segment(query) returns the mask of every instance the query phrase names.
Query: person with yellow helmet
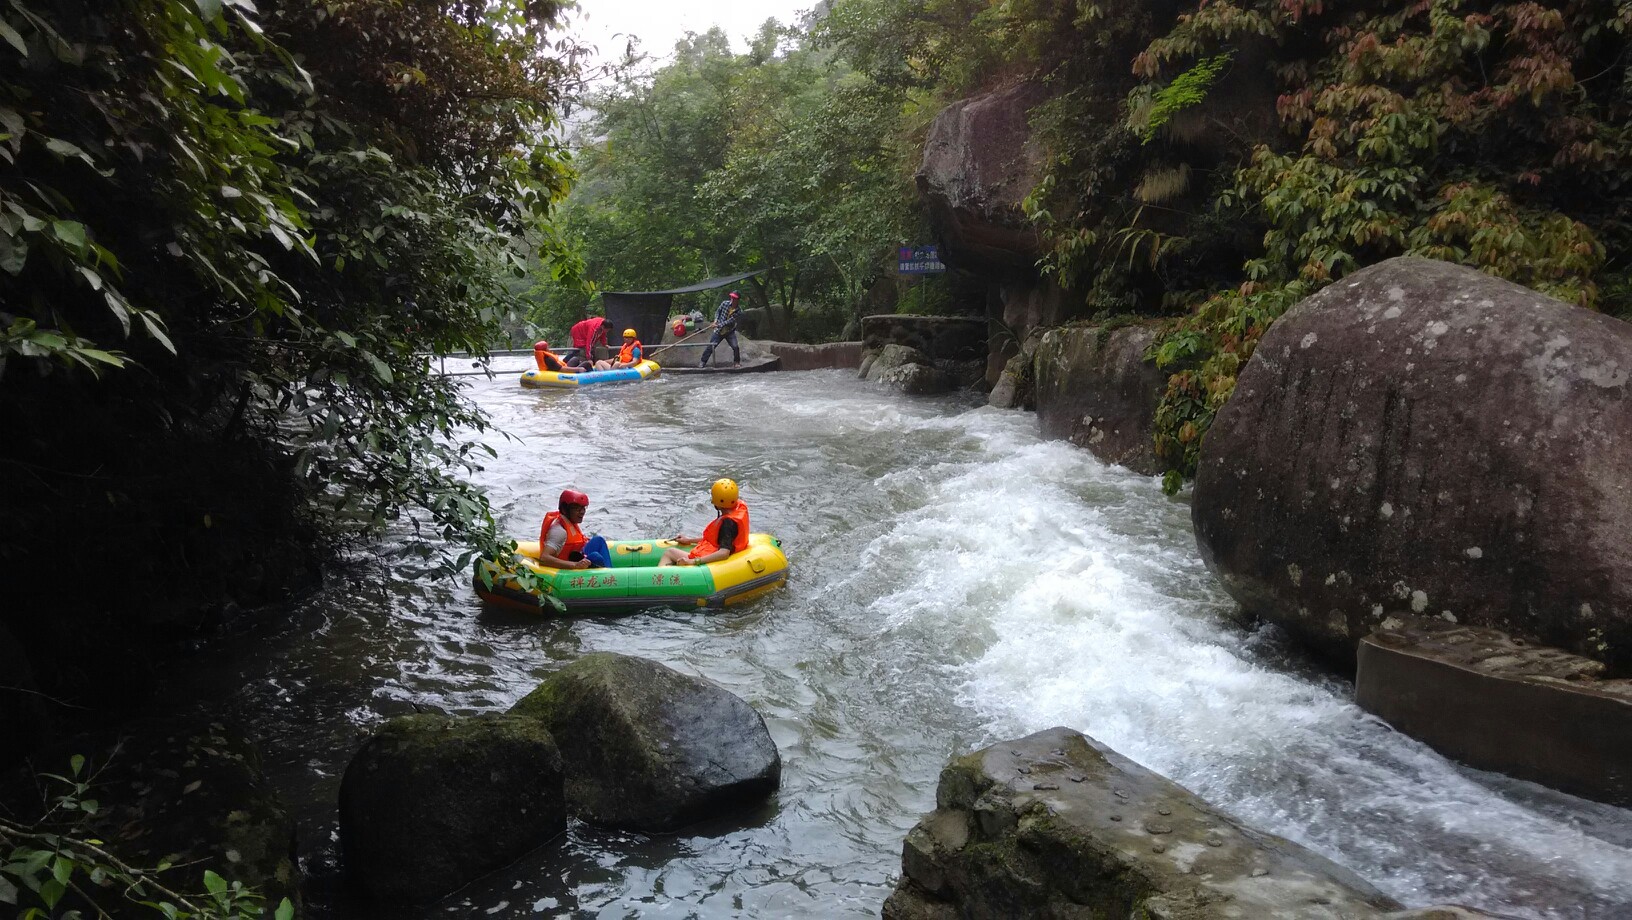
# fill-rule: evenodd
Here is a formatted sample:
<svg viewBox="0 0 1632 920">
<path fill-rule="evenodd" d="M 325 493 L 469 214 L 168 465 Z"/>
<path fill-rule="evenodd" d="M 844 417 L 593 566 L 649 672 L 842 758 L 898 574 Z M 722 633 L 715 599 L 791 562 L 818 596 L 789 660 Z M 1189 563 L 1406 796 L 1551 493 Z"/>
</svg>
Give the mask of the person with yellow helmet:
<svg viewBox="0 0 1632 920">
<path fill-rule="evenodd" d="M 616 368 L 628 368 L 640 363 L 644 357 L 643 347 L 637 336 L 636 331 L 632 328 L 626 328 L 623 332 L 623 345 L 616 360 L 613 365 Z"/>
<path fill-rule="evenodd" d="M 739 499 L 739 486 L 734 480 L 723 478 L 712 483 L 710 500 L 718 515 L 705 529 L 701 537 L 691 538 L 682 533 L 675 538 L 675 542 L 682 545 L 667 549 L 659 562 L 659 566 L 678 565 L 704 565 L 725 559 L 748 548 L 750 528 L 747 503 Z"/>
</svg>

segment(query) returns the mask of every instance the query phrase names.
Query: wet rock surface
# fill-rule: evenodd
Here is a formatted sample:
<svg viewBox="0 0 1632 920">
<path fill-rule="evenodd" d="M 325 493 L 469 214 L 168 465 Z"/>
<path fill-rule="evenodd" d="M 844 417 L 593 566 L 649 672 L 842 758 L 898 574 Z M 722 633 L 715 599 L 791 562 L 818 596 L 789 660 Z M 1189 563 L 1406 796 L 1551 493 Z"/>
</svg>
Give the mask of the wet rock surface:
<svg viewBox="0 0 1632 920">
<path fill-rule="evenodd" d="M 1118 328 L 1089 325 L 1051 329 L 1043 335 L 1034 360 L 1036 403 L 1042 433 L 1047 438 L 1068 440 L 1088 449 L 1101 459 L 1146 474 L 1156 474 L 1164 468 L 1154 449 L 1154 416 L 1168 376 L 1144 356 L 1157 335 L 1154 326 L 1130 325 Z"/>
<path fill-rule="evenodd" d="M 422 902 L 434 900 L 542 845 L 565 830 L 566 820 L 560 755 L 548 732 L 535 720 L 509 715 L 488 715 L 466 718 L 424 714 L 392 718 L 353 757 L 342 780 L 339 808 L 341 842 L 347 875 L 354 885 L 371 896 L 387 900 Z"/>
<path fill-rule="evenodd" d="M 776 792 L 780 781 L 781 759 L 761 716 L 745 701 L 708 680 L 679 673 L 654 661 L 610 653 L 589 654 L 553 675 L 511 709 L 512 713 L 542 721 L 560 744 L 566 772 L 566 795 L 571 807 L 588 820 L 608 826 L 661 833 L 760 802 Z"/>
<path fill-rule="evenodd" d="M 1284 839 L 1244 827 L 1176 785 L 1070 729 L 1053 728 L 1016 741 L 1003 742 L 953 761 L 941 774 L 936 808 L 911 831 L 903 848 L 903 877 L 882 910 L 886 920 L 944 920 L 980 917 L 1086 918 L 1091 917 L 1159 917 L 1168 920 L 1288 917 L 1343 920 L 1387 917 L 1400 906 L 1347 870 Z M 1412 912 L 1398 916 L 1432 917 L 1436 915 Z M 1444 916 L 1482 916 L 1471 912 Z"/>
<path fill-rule="evenodd" d="M 1360 643 L 1355 702 L 1402 731 L 1457 760 L 1480 769 L 1498 771 L 1613 804 L 1632 805 L 1632 680 L 1601 680 L 1603 664 L 1555 649 L 1516 640 L 1498 631 L 1453 625 L 1440 621 L 1395 616 Z"/>
<path fill-rule="evenodd" d="M 1420 258 L 1395 258 L 1358 272 L 1298 304 L 1269 330 L 1204 440 L 1192 512 L 1202 555 L 1237 601 L 1332 659 L 1351 663 L 1359 642 L 1394 609 L 1495 629 L 1608 662 L 1614 670 L 1632 666 L 1632 409 L 1632 324 L 1582 310 L 1470 269 Z"/>
</svg>

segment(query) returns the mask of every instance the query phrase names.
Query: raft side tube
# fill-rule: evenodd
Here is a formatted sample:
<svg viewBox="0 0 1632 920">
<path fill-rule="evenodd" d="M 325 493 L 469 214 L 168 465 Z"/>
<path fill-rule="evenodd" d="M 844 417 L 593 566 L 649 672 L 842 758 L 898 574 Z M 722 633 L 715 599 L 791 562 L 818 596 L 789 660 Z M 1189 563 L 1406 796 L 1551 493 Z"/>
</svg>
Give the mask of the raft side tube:
<svg viewBox="0 0 1632 920">
<path fill-rule="evenodd" d="M 671 540 L 609 541 L 612 567 L 577 570 L 558 569 L 537 563 L 538 542 L 518 542 L 516 554 L 522 566 L 548 586 L 548 591 L 564 603 L 568 613 L 616 612 L 663 606 L 684 609 L 694 607 L 718 608 L 748 602 L 786 584 L 788 563 L 777 540 L 767 534 L 751 534 L 749 548 L 723 560 L 703 566 L 657 566 L 664 550 L 679 545 Z M 514 570 L 483 559 L 476 564 L 473 586 L 482 599 L 507 608 L 547 614 L 550 609 L 540 605 L 535 588 L 519 581 Z M 482 584 L 484 570 L 492 576 L 492 587 Z"/>
</svg>

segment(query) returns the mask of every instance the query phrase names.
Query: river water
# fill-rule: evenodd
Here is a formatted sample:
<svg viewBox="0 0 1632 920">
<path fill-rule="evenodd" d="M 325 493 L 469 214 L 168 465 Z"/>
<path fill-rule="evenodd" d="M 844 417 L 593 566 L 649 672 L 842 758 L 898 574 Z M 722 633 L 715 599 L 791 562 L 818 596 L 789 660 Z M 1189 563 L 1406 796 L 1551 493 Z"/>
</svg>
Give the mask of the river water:
<svg viewBox="0 0 1632 920">
<path fill-rule="evenodd" d="M 1632 813 L 1456 766 L 1353 707 L 1351 687 L 1305 664 L 1269 629 L 1247 629 L 1231 621 L 1232 605 L 1198 559 L 1185 500 L 1164 498 L 1156 481 L 1107 466 L 1073 446 L 1040 440 L 1034 415 L 988 409 L 963 396 L 909 400 L 840 370 L 717 378 L 674 378 L 567 393 L 520 390 L 511 374 L 471 382 L 472 395 L 513 439 L 493 438 L 499 457 L 480 475 L 509 534 L 529 539 L 565 485 L 592 495 L 585 529 L 621 538 L 695 531 L 711 517 L 706 487 L 721 475 L 739 480 L 756 528 L 780 536 L 793 566 L 787 589 L 749 606 L 715 614 L 656 612 L 619 619 L 556 621 L 483 609 L 466 583 L 415 577 L 400 538 L 346 569 L 278 625 L 253 627 L 214 646 L 202 689 L 211 711 L 246 723 L 301 824 L 302 861 L 313 877 L 308 906 L 313 917 L 875 917 L 898 874 L 902 837 L 933 801 L 937 773 L 951 755 L 1058 724 L 1080 729 L 1251 824 L 1294 839 L 1351 868 L 1410 906 L 1449 900 L 1521 917 L 1632 918 Z M 429 909 L 370 913 L 339 886 L 334 806 L 343 767 L 372 729 L 391 716 L 429 707 L 463 715 L 503 710 L 563 663 L 600 649 L 644 656 L 713 680 L 749 700 L 764 716 L 784 760 L 781 794 L 769 807 L 670 837 L 649 838 L 574 826 L 567 836 Z"/>
</svg>

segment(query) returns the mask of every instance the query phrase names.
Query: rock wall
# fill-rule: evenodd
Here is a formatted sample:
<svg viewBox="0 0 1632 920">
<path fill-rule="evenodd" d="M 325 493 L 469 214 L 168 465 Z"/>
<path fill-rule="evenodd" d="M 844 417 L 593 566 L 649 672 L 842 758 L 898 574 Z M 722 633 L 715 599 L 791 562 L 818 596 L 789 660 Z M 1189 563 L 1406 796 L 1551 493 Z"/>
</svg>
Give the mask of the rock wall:
<svg viewBox="0 0 1632 920">
<path fill-rule="evenodd" d="M 1204 440 L 1192 512 L 1202 555 L 1237 601 L 1335 660 L 1352 662 L 1358 642 L 1394 610 L 1496 629 L 1605 661 L 1614 669 L 1632 669 L 1632 419 L 1632 326 L 1463 267 L 1417 258 L 1396 258 L 1365 269 L 1298 304 L 1269 330 Z"/>
<path fill-rule="evenodd" d="M 1093 452 L 1099 458 L 1145 474 L 1156 474 L 1165 468 L 1154 451 L 1154 416 L 1168 376 L 1144 356 L 1155 339 L 1157 330 L 1149 324 L 1118 327 L 1078 326 L 1052 329 L 1043 334 L 1033 362 L 1038 417 L 1044 438 L 1068 440 Z"/>
<path fill-rule="evenodd" d="M 1632 680 L 1600 680 L 1605 666 L 1589 659 L 1512 639 L 1499 631 L 1452 625 L 1435 619 L 1393 618 L 1359 644 L 1356 703 L 1451 758 L 1480 769 L 1497 771 L 1617 805 L 1632 806 Z"/>
<path fill-rule="evenodd" d="M 1387 916 L 1400 906 L 1349 871 L 1286 840 L 1242 826 L 1180 787 L 1070 729 L 1055 728 L 1015 741 L 1003 742 L 953 761 L 941 774 L 935 809 L 911 831 L 903 847 L 903 876 L 882 910 L 886 920 L 946 920 L 978 917 L 1075 918 L 1299 918 L 1303 920 L 1362 920 Z"/>
</svg>

